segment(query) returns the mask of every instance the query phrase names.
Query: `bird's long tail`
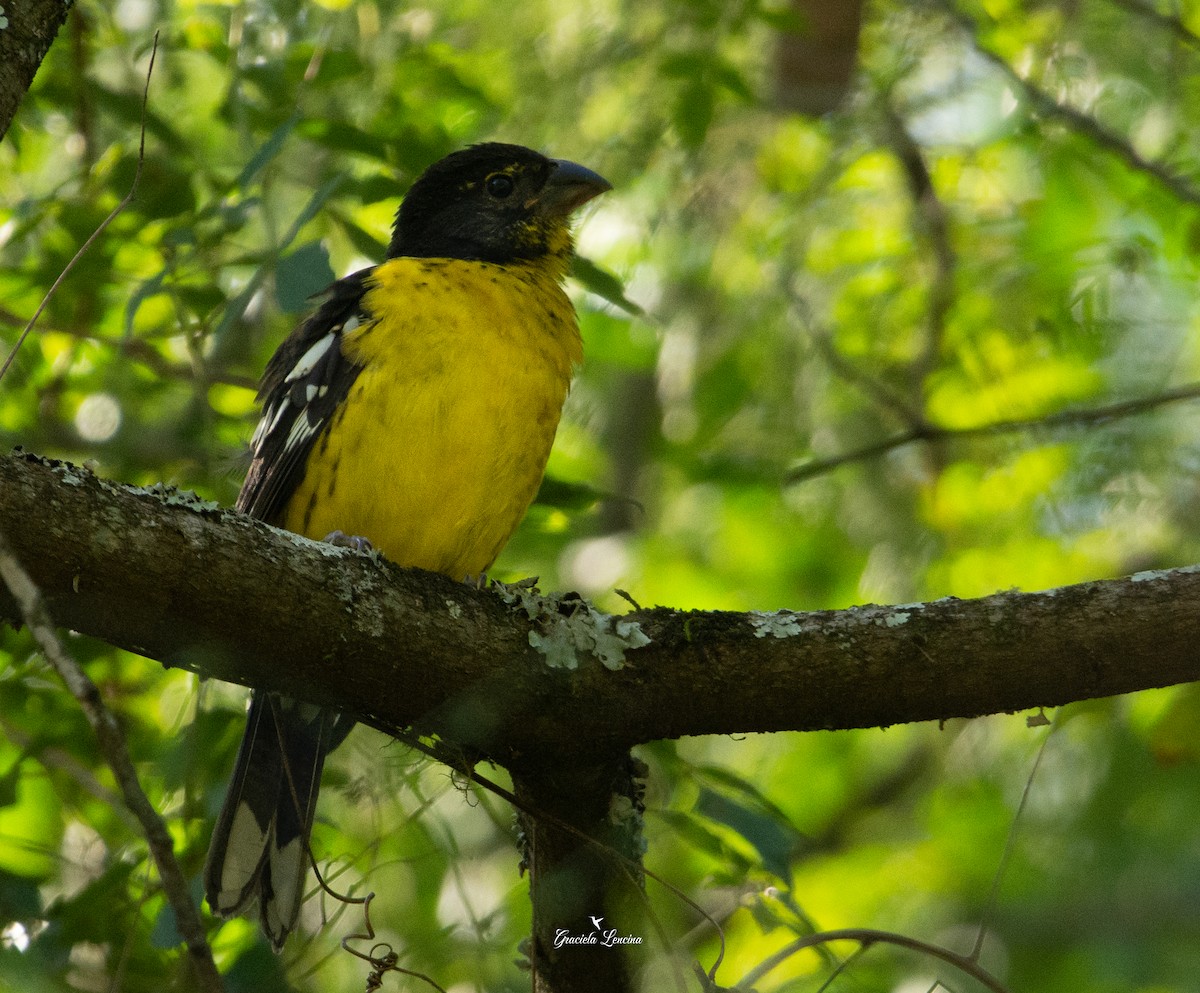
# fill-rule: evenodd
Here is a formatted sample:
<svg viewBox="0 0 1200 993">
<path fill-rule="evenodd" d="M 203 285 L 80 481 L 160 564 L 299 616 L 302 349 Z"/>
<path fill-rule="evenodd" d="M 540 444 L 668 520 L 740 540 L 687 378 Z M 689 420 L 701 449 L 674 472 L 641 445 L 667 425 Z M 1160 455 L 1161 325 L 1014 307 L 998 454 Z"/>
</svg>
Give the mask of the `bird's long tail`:
<svg viewBox="0 0 1200 993">
<path fill-rule="evenodd" d="M 227 795 L 215 827 L 204 871 L 206 898 L 213 911 L 225 918 L 251 910 L 257 902 L 262 928 L 278 951 L 295 925 L 299 913 L 309 859 L 309 841 L 325 755 L 343 739 L 353 722 L 339 720 L 337 713 L 273 694 L 254 692 L 245 730 Z"/>
</svg>

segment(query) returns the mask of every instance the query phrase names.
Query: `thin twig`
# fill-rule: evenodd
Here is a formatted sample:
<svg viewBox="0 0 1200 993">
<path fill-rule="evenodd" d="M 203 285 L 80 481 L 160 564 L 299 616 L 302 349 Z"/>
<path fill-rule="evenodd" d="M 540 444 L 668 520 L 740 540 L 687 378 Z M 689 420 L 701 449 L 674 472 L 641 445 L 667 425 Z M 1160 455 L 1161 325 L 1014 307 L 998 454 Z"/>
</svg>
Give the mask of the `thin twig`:
<svg viewBox="0 0 1200 993">
<path fill-rule="evenodd" d="M 1188 203 L 1200 205 L 1200 188 L 1160 162 L 1146 158 L 1122 135 L 1105 126 L 1095 118 L 1071 106 L 1061 103 L 1035 83 L 1025 78 L 1000 55 L 984 46 L 979 39 L 979 25 L 973 17 L 958 8 L 953 0 L 939 0 L 939 6 L 970 36 L 977 51 L 1008 78 L 1036 112 L 1045 118 L 1057 120 L 1123 160 L 1129 167 L 1152 177 L 1176 197 Z"/>
<path fill-rule="evenodd" d="M 1052 735 L 1057 725 L 1057 720 L 1044 735 L 1023 789 L 1019 803 L 1013 817 L 1001 856 L 981 918 L 976 940 L 968 957 L 974 961 L 978 961 L 985 939 L 989 924 L 989 917 L 995 914 L 998 903 L 1000 887 L 1015 849 L 1019 825 L 1031 795 L 1033 783 L 1036 777 Z"/>
<path fill-rule="evenodd" d="M 856 950 L 836 965 L 816 993 L 825 993 L 837 979 L 842 974 L 867 951 L 870 945 L 863 943 Z"/>
<path fill-rule="evenodd" d="M 59 675 L 81 707 L 96 735 L 101 752 L 114 775 L 125 803 L 137 818 L 145 837 L 179 930 L 185 941 L 199 987 L 207 993 L 223 993 L 223 984 L 214 962 L 196 906 L 192 903 L 187 880 L 175 858 L 172 840 L 166 825 L 142 789 L 122 730 L 116 718 L 104 703 L 100 691 L 62 644 L 40 591 L 13 552 L 6 536 L 0 531 L 0 578 L 7 587 L 42 654 Z"/>
<path fill-rule="evenodd" d="M 555 816 L 532 808 L 513 793 L 464 764 L 456 754 L 427 743 L 411 733 L 373 724 L 380 731 L 431 758 L 529 816 L 586 842 L 611 857 L 630 882 L 632 890 L 638 893 L 650 916 L 652 925 L 665 947 L 667 938 L 645 895 L 636 884 L 636 875 L 642 874 L 657 881 L 711 923 L 719 939 L 720 949 L 716 961 L 706 975 L 712 979 L 724 956 L 724 935 L 719 923 L 681 891 L 637 861 L 626 856 Z M 334 891 L 323 875 L 310 847 L 309 858 L 319 889 L 344 905 L 368 905 L 376 894 L 370 893 L 365 897 L 354 897 Z M 372 939 L 375 935 L 368 918 L 365 925 L 369 933 L 350 935 L 343 939 L 342 947 L 361 958 L 381 964 L 386 955 L 364 955 L 348 947 L 346 941 Z M 673 963 L 677 983 L 682 990 L 686 984 Z M 407 972 L 390 962 L 386 971 Z M 434 985 L 432 979 L 417 973 L 409 973 Z M 423 802 L 422 807 L 430 806 L 430 800 Z M 472 919 L 478 930 L 479 922 Z"/>
<path fill-rule="evenodd" d="M 921 350 L 911 367 L 913 389 L 923 396 L 925 380 L 936 366 L 943 345 L 947 315 L 954 304 L 956 287 L 957 257 L 951 240 L 947 207 L 938 194 L 922 150 L 909 132 L 899 114 L 884 96 L 883 111 L 892 150 L 904 170 L 920 234 L 927 240 L 934 264 L 934 272 L 927 291 L 926 336 Z"/>
<path fill-rule="evenodd" d="M 1109 0 L 1115 5 L 1135 15 L 1146 19 L 1159 28 L 1168 32 L 1180 42 L 1196 49 L 1200 49 L 1200 37 L 1193 32 L 1176 16 L 1164 14 L 1139 0 Z"/>
<path fill-rule="evenodd" d="M 159 36 L 156 30 L 142 97 L 139 149 L 135 172 L 129 191 L 126 195 L 91 234 L 60 273 L 45 295 L 12 347 L 0 368 L 0 381 L 4 377 L 22 346 L 55 293 L 82 257 L 99 238 L 116 217 L 131 203 L 136 193 L 142 172 L 145 154 L 146 111 L 148 100 L 148 91 L 156 56 Z"/>
<path fill-rule="evenodd" d="M 172 362 L 166 358 L 146 339 L 135 337 L 114 338 L 95 333 L 94 330 L 61 325 L 57 325 L 47 328 L 43 325 L 44 330 L 72 337 L 77 340 L 115 351 L 144 365 L 160 379 L 174 379 L 184 381 L 195 381 L 198 377 L 193 366 Z M 259 382 L 253 377 L 225 371 L 206 375 L 205 383 L 227 385 L 256 390 Z M 0 325 L 19 328 L 26 325 L 26 320 L 0 305 Z"/>
<path fill-rule="evenodd" d="M 427 743 L 412 733 L 381 723 L 367 722 L 389 736 L 451 768 L 466 778 L 499 797 L 524 814 L 573 836 L 600 850 L 630 872 L 643 874 L 658 883 L 711 924 L 718 938 L 719 945 L 716 959 L 706 973 L 709 980 L 715 982 L 715 975 L 724 959 L 726 949 L 724 931 L 720 924 L 697 903 L 663 877 L 646 868 L 641 862 L 630 858 L 552 814 L 532 808 L 517 797 L 514 793 L 470 767 L 466 767 L 452 755 L 446 754 L 446 750 Z"/>
<path fill-rule="evenodd" d="M 348 935 L 341 940 L 341 947 L 345 951 L 373 966 L 366 982 L 366 993 L 374 993 L 382 987 L 383 975 L 389 972 L 396 972 L 423 981 L 439 993 L 446 993 L 445 989 L 428 975 L 398 965 L 399 957 L 390 944 L 383 942 L 376 943 L 365 953 L 349 946 L 351 941 L 374 940 L 376 934 L 370 918 L 370 905 L 376 895 L 372 891 L 365 897 L 351 902 L 363 905 L 364 931 Z"/>
<path fill-rule="evenodd" d="M 993 993 L 1012 993 L 1009 989 L 970 958 L 931 943 L 896 933 L 866 928 L 847 928 L 820 932 L 801 937 L 765 960 L 744 976 L 737 988 L 748 988 L 790 957 L 803 950 L 836 941 L 855 941 L 866 947 L 877 944 L 888 944 L 918 952 L 943 961 L 976 980 Z"/>
<path fill-rule="evenodd" d="M 889 410 L 912 430 L 919 430 L 926 424 L 920 411 L 878 378 L 860 368 L 837 347 L 829 330 L 817 325 L 807 301 L 797 293 L 790 292 L 792 310 L 832 371 L 843 380 L 856 388 L 879 407 Z"/>
<path fill-rule="evenodd" d="M 1018 433 L 1093 426 L 1151 412 L 1170 403 L 1200 399 L 1200 383 L 1191 383 L 1152 395 L 1090 408 L 1068 409 L 1039 417 L 1003 420 L 965 428 L 948 428 L 931 424 L 906 431 L 841 454 L 807 462 L 789 471 L 784 477 L 784 484 L 800 483 L 846 465 L 875 459 L 896 449 L 918 442 L 960 441 Z"/>
</svg>

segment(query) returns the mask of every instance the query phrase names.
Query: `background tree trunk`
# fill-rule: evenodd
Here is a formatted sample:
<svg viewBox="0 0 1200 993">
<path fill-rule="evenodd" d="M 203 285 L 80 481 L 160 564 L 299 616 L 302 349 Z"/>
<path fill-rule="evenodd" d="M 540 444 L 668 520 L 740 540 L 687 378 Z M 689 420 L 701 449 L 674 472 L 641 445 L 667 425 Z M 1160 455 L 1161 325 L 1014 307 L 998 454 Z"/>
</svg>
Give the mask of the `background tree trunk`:
<svg viewBox="0 0 1200 993">
<path fill-rule="evenodd" d="M 606 934 L 636 935 L 638 892 L 641 886 L 641 786 L 630 755 L 580 763 L 542 755 L 539 762 L 523 763 L 513 771 L 515 792 L 525 808 L 540 811 L 540 816 L 522 815 L 521 822 L 533 911 L 531 960 L 535 979 L 533 993 L 625 993 L 633 988 L 630 965 L 638 946 L 615 944 Z M 594 943 L 573 942 L 575 936 Z"/>
<path fill-rule="evenodd" d="M 0 140 L 6 134 L 19 105 L 32 82 L 42 61 L 72 8 L 74 0 L 5 0 L 0 5 L 0 133 Z"/>
</svg>

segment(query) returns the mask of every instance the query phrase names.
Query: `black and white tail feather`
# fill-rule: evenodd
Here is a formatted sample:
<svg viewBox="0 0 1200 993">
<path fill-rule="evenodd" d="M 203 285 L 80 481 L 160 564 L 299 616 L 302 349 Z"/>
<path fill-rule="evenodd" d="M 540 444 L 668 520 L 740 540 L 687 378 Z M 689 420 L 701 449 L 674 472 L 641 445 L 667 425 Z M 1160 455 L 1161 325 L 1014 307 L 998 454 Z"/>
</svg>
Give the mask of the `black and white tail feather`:
<svg viewBox="0 0 1200 993">
<path fill-rule="evenodd" d="M 247 724 L 224 806 L 216 824 L 205 870 L 205 888 L 210 907 L 221 916 L 231 916 L 257 909 L 262 928 L 278 951 L 295 925 L 299 914 L 310 857 L 309 842 L 325 755 L 343 740 L 353 723 L 331 711 L 271 694 L 256 692 L 251 703 Z"/>
<path fill-rule="evenodd" d="M 252 696 L 246 728 L 225 802 L 215 827 L 204 872 L 205 896 L 214 913 L 227 917 L 257 910 L 261 924 L 276 950 L 280 950 L 298 918 L 310 856 L 309 842 L 325 756 L 344 739 L 355 722 L 334 712 L 258 690 Z M 276 353 L 265 372 L 259 397 L 264 412 L 251 441 L 252 463 L 236 505 L 238 510 L 274 523 L 303 476 L 308 455 L 361 369 L 342 354 L 341 336 L 370 319 L 361 306 L 369 269 L 337 281 L 327 293 L 325 302 Z"/>
</svg>

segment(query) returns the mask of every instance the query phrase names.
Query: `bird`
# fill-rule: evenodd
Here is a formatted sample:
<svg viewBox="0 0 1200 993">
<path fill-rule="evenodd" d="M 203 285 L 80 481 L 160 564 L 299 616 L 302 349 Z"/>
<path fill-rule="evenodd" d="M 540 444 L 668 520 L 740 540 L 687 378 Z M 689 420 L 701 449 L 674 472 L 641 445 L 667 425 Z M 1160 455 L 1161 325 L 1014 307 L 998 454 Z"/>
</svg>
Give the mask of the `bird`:
<svg viewBox="0 0 1200 993">
<path fill-rule="evenodd" d="M 463 580 L 484 575 L 512 535 L 538 491 L 582 345 L 577 318 L 563 285 L 572 263 L 571 217 L 579 207 L 613 187 L 600 175 L 573 161 L 552 158 L 520 145 L 489 142 L 457 150 L 429 166 L 410 187 L 398 210 L 384 261 L 332 283 L 315 311 L 281 344 L 266 366 L 258 394 L 262 414 L 250 443 L 251 462 L 235 509 L 305 537 L 371 548 L 397 565 L 423 568 Z M 257 913 L 262 930 L 278 952 L 297 924 L 309 862 L 309 842 L 325 756 L 342 742 L 355 722 L 350 716 L 256 689 L 222 809 L 215 824 L 203 876 L 207 903 L 221 917 Z"/>
</svg>

